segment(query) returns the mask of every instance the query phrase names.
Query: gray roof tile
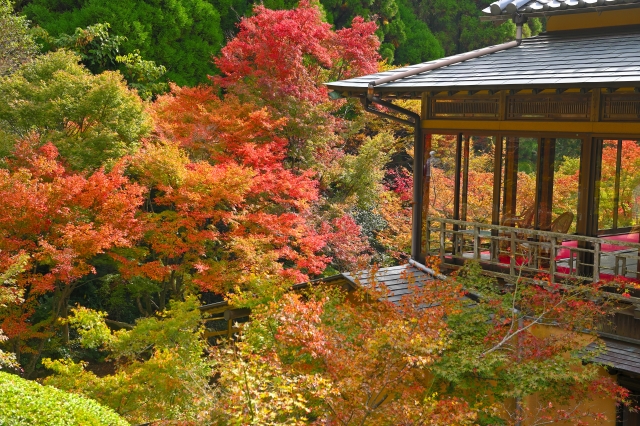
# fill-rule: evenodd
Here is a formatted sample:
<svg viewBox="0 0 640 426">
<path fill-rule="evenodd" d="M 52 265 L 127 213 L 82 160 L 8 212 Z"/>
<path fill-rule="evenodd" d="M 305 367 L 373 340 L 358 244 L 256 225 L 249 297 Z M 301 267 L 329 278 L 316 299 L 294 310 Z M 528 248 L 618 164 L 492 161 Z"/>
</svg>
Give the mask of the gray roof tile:
<svg viewBox="0 0 640 426">
<path fill-rule="evenodd" d="M 533 88 L 545 88 L 564 87 L 580 84 L 593 85 L 605 83 L 619 84 L 640 83 L 640 26 L 635 26 L 604 31 L 578 31 L 544 34 L 524 40 L 520 46 L 412 76 L 392 82 L 376 86 L 376 93 L 442 90 L 463 88 L 471 90 L 494 89 L 527 86 Z M 354 92 L 366 92 L 368 83 L 381 77 L 395 74 L 431 63 L 427 62 L 394 70 L 327 84 L 330 89 Z"/>
<path fill-rule="evenodd" d="M 640 0 L 533 0 L 497 0 L 488 7 L 481 11 L 485 14 L 484 19 L 493 20 L 501 20 L 510 18 L 515 12 L 531 16 L 536 16 L 541 14 L 568 13 L 581 13 L 593 11 L 597 7 L 599 11 L 610 9 L 616 9 L 628 7 L 633 7 L 635 3 L 640 3 Z"/>
<path fill-rule="evenodd" d="M 594 361 L 628 373 L 640 374 L 640 345 L 628 343 L 606 338 L 602 338 L 606 348 L 602 353 L 597 352 L 597 345 L 593 343 L 587 346 L 586 351 L 587 353 L 595 351 L 597 355 L 593 359 Z"/>
</svg>

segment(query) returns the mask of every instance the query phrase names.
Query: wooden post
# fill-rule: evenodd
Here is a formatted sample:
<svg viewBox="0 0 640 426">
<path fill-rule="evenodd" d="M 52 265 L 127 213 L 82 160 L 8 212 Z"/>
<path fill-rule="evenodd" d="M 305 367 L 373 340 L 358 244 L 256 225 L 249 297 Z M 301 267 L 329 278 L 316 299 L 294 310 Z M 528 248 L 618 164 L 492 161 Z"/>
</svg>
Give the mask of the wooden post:
<svg viewBox="0 0 640 426">
<path fill-rule="evenodd" d="M 617 147 L 616 165 L 616 169 L 614 187 L 613 215 L 613 228 L 616 229 L 618 228 L 618 218 L 619 202 L 620 200 L 619 196 L 620 184 L 621 168 L 622 146 L 622 140 L 618 140 Z"/>
<path fill-rule="evenodd" d="M 535 228 L 546 231 L 550 230 L 552 219 L 553 189 L 555 150 L 556 139 L 552 138 L 544 138 L 539 141 L 537 175 L 536 205 L 538 209 L 537 213 L 534 217 L 536 221 Z"/>
<path fill-rule="evenodd" d="M 462 155 L 462 149 L 463 137 L 462 133 L 458 133 L 456 142 L 454 178 L 454 196 L 453 219 L 460 220 L 460 209 L 461 187 Z M 461 242 L 459 234 L 454 233 L 459 230 L 459 225 L 453 225 L 454 235 L 454 255 L 459 252 Z"/>
<path fill-rule="evenodd" d="M 494 160 L 493 171 L 494 179 L 493 184 L 492 225 L 500 225 L 500 217 L 502 181 L 503 148 L 503 135 L 497 135 L 494 146 Z M 490 246 L 490 257 L 493 261 L 498 259 L 499 244 L 492 238 Z M 499 235 L 498 231 L 492 229 L 491 234 L 493 238 Z"/>
<path fill-rule="evenodd" d="M 464 138 L 464 143 L 463 154 L 464 160 L 462 182 L 462 205 L 461 220 L 467 221 L 468 199 L 468 174 L 469 168 L 470 146 L 470 137 L 466 134 Z"/>
<path fill-rule="evenodd" d="M 590 137 L 586 137 L 583 141 L 582 145 L 580 165 L 578 199 L 578 206 L 576 232 L 577 235 L 596 237 L 598 229 L 599 185 L 601 169 L 602 140 Z M 578 253 L 577 272 L 577 276 L 591 277 L 593 273 L 594 253 L 584 251 L 584 249 L 593 250 L 594 248 L 591 243 L 580 241 L 577 246 L 582 250 Z"/>
<path fill-rule="evenodd" d="M 422 210 L 421 233 L 421 260 L 418 262 L 424 262 L 427 253 L 426 249 L 426 226 L 430 202 L 430 182 L 431 170 L 422 170 L 423 188 L 423 192 L 422 196 L 423 202 Z M 423 152 L 424 159 L 423 164 L 432 169 L 432 161 L 429 161 L 432 144 L 432 134 L 426 134 L 423 141 L 424 145 Z"/>
<path fill-rule="evenodd" d="M 518 150 L 519 142 L 518 138 L 508 137 L 506 141 L 505 175 L 504 180 L 503 214 L 503 218 L 507 218 L 516 216 L 517 177 L 518 169 Z"/>
</svg>

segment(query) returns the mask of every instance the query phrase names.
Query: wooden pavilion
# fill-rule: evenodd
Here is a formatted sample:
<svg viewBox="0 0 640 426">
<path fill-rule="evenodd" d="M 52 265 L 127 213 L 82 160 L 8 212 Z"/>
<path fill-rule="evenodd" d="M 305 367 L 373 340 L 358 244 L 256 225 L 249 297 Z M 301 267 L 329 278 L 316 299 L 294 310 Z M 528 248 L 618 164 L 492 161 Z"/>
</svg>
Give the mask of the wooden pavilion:
<svg viewBox="0 0 640 426">
<path fill-rule="evenodd" d="M 499 0 L 483 11 L 483 20 L 498 21 L 512 19 L 518 28 L 515 41 L 442 59 L 357 78 L 327 84 L 335 95 L 360 98 L 367 111 L 411 126 L 415 129 L 412 258 L 423 263 L 426 256 L 439 256 L 443 264 L 455 268 L 469 258 L 479 261 L 486 273 L 506 280 L 532 279 L 544 272 L 552 281 L 563 282 L 568 279 L 640 281 L 640 0 Z M 600 332 L 608 340 L 609 351 L 603 355 L 634 391 L 640 392 L 640 291 L 632 289 L 628 310 L 616 315 L 613 326 Z M 522 40 L 522 25 L 531 17 L 546 17 L 546 33 Z M 420 115 L 393 104 L 395 99 L 420 99 Z M 640 424 L 640 415 L 626 412 L 623 425 Z M 452 187 L 445 196 L 437 185 Z M 482 196 L 486 200 L 484 209 L 477 201 Z M 428 158 L 433 149 L 438 160 Z"/>
</svg>

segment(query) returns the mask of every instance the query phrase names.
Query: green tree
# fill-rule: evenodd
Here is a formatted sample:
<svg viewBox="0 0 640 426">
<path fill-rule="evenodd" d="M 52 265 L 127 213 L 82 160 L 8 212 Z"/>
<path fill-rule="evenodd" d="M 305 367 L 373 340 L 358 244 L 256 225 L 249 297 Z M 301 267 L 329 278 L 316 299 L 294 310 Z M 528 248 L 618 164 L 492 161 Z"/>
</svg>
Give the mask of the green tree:
<svg viewBox="0 0 640 426">
<path fill-rule="evenodd" d="M 138 50 L 124 54 L 121 50 L 121 45 L 127 38 L 110 34 L 110 23 L 100 23 L 84 28 L 77 28 L 73 34 L 62 34 L 57 37 L 50 36 L 47 31 L 39 27 L 35 31 L 39 38 L 44 44 L 44 50 L 54 51 L 62 49 L 66 49 L 75 52 L 80 56 L 82 62 L 93 74 L 98 74 L 108 70 L 113 71 L 117 70 L 121 72 L 131 87 L 136 89 L 142 98 L 149 99 L 168 90 L 168 85 L 164 78 L 167 71 L 163 65 L 158 65 L 153 61 L 145 60 Z"/>
<path fill-rule="evenodd" d="M 415 64 L 439 58 L 444 56 L 444 50 L 437 39 L 430 30 L 426 23 L 418 19 L 411 9 L 406 0 L 399 0 L 399 10 L 400 16 L 407 28 L 407 38 L 406 42 L 398 46 L 395 53 L 395 64 Z"/>
<path fill-rule="evenodd" d="M 410 5 L 420 20 L 426 23 L 444 49 L 446 55 L 452 55 L 507 41 L 515 37 L 515 25 L 510 21 L 496 27 L 492 22 L 480 22 L 478 18 L 482 14 L 481 10 L 489 6 L 492 0 L 409 0 Z M 526 25 L 525 36 L 535 35 L 543 29 L 539 19 L 533 19 Z"/>
<path fill-rule="evenodd" d="M 394 63 L 395 52 L 396 48 L 407 41 L 407 36 L 406 25 L 399 13 L 399 8 L 397 0 L 348 0 L 344 1 L 340 0 L 321 0 L 320 2 L 325 10 L 325 17 L 328 22 L 334 25 L 336 29 L 341 29 L 350 25 L 354 17 L 359 16 L 376 22 L 378 28 L 376 34 L 382 43 L 380 47 L 380 53 L 383 59 L 386 59 L 388 63 Z"/>
<path fill-rule="evenodd" d="M 9 0 L 0 0 L 0 76 L 7 75 L 16 69 L 22 64 L 32 59 L 35 55 L 37 51 L 37 46 L 29 34 L 29 30 L 28 21 L 23 17 L 17 16 L 13 13 L 13 9 Z"/>
<path fill-rule="evenodd" d="M 42 143 L 52 142 L 70 165 L 77 169 L 96 168 L 135 150 L 141 138 L 150 131 L 150 122 L 140 98 L 128 88 L 119 73 L 109 71 L 95 76 L 78 63 L 78 56 L 65 50 L 44 55 L 26 65 L 7 78 L 0 79 L 0 98 L 4 100 L 0 105 L 0 147 L 6 156 L 18 140 L 34 132 L 39 133 Z"/>
<path fill-rule="evenodd" d="M 71 359 L 53 360 L 47 359 L 43 361 L 46 367 L 52 369 L 56 374 L 46 379 L 47 384 L 86 395 L 113 409 L 134 423 L 174 420 L 189 422 L 183 424 L 208 424 L 209 408 L 213 394 L 209 382 L 213 374 L 212 364 L 203 354 L 208 344 L 201 336 L 202 322 L 197 299 L 191 296 L 184 302 L 173 301 L 170 310 L 159 313 L 160 317 L 140 319 L 132 330 L 121 330 L 111 334 L 103 321 L 106 314 L 79 307 L 72 310 L 71 324 L 79 331 L 78 345 L 89 348 L 102 347 L 112 360 L 117 361 L 117 368 L 114 373 L 100 377 L 85 368 L 87 364 L 83 362 L 75 363 Z"/>
<path fill-rule="evenodd" d="M 167 67 L 167 78 L 181 85 L 193 85 L 206 81 L 207 75 L 215 73 L 215 68 L 211 62 L 211 57 L 219 51 L 223 42 L 219 13 L 212 4 L 204 0 L 174 0 L 163 2 L 155 0 L 117 1 L 105 0 L 80 0 L 76 2 L 69 2 L 62 0 L 35 0 L 23 8 L 27 16 L 55 37 L 65 34 L 74 34 L 77 28 L 83 28 L 100 23 L 110 22 L 114 35 L 127 38 L 122 41 L 122 51 L 132 53 L 138 51 L 142 57 Z"/>
</svg>

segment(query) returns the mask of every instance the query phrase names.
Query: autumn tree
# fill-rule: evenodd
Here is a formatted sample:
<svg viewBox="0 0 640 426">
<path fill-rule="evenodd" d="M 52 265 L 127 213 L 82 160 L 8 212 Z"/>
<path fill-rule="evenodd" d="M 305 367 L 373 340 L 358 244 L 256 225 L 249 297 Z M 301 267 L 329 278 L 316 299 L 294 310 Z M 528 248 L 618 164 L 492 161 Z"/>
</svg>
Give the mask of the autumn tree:
<svg viewBox="0 0 640 426">
<path fill-rule="evenodd" d="M 66 317 L 68 301 L 80 278 L 95 272 L 92 260 L 95 256 L 117 247 L 131 246 L 139 236 L 141 230 L 140 223 L 134 216 L 142 200 L 142 188 L 130 182 L 123 174 L 123 166 L 116 166 L 108 173 L 102 169 L 86 175 L 69 172 L 60 161 L 57 149 L 50 143 L 44 145 L 35 137 L 19 142 L 8 169 L 0 170 L 0 193 L 5 202 L 0 218 L 0 228 L 4 237 L 0 243 L 0 269 L 9 270 L 19 256 L 27 256 L 24 271 L 15 277 L 15 284 L 25 302 L 21 304 L 7 304 L 0 312 L 0 327 L 9 339 L 6 343 L 25 367 L 28 374 L 32 372 L 47 342 L 54 344 L 52 338 L 61 327 L 63 342 L 68 341 L 68 332 L 61 318 Z M 49 300 L 49 304 L 41 305 L 43 296 Z M 33 316 L 37 309 L 39 321 L 35 321 Z"/>
<path fill-rule="evenodd" d="M 241 419 L 239 423 L 248 424 L 269 421 L 296 424 L 312 421 L 324 424 L 509 424 L 566 421 L 581 425 L 592 419 L 604 419 L 604 414 L 588 408 L 585 402 L 607 397 L 628 404 L 628 392 L 601 373 L 601 367 L 592 363 L 592 356 L 580 350 L 597 337 L 583 332 L 594 329 L 611 307 L 591 301 L 605 289 L 600 285 L 584 284 L 564 289 L 543 279 L 534 285 L 519 283 L 514 287 L 501 288 L 495 280 L 482 276 L 477 264 L 469 264 L 456 278 L 416 285 L 410 273 L 406 277 L 410 291 L 396 304 L 386 301 L 386 288 L 372 281 L 360 282 L 359 288 L 348 293 L 327 284 L 309 289 L 302 294 L 288 293 L 254 310 L 253 322 L 244 328 L 242 340 L 235 352 L 220 345 L 214 353 L 223 383 L 217 408 L 230 419 Z M 233 369 L 224 369 L 225 362 L 231 364 Z"/>
<path fill-rule="evenodd" d="M 66 162 L 76 170 L 94 169 L 111 164 L 122 156 L 133 152 L 140 145 L 140 139 L 150 131 L 150 122 L 140 98 L 128 88 L 119 73 L 108 71 L 98 75 L 93 75 L 78 63 L 79 59 L 76 55 L 65 51 L 59 51 L 41 56 L 22 67 L 7 78 L 0 80 L 0 97 L 3 101 L 0 105 L 0 146 L 5 156 L 9 154 L 18 141 L 34 132 L 40 135 L 43 144 L 49 142 L 53 143 Z"/>
<path fill-rule="evenodd" d="M 303 1 L 298 8 L 291 10 L 269 10 L 261 6 L 255 6 L 253 17 L 242 19 L 237 36 L 224 47 L 215 62 L 222 74 L 213 81 L 229 91 L 260 106 L 266 106 L 276 118 L 286 118 L 286 136 L 289 142 L 288 154 L 291 167 L 310 168 L 319 163 L 325 167 L 335 156 L 340 155 L 339 147 L 343 142 L 339 136 L 349 127 L 349 123 L 334 116 L 331 112 L 337 112 L 345 103 L 330 102 L 324 82 L 375 72 L 377 68 L 377 50 L 379 43 L 374 34 L 375 24 L 356 17 L 351 27 L 336 31 L 331 31 L 330 25 L 322 21 L 320 9 Z"/>
<path fill-rule="evenodd" d="M 150 196 L 145 213 L 140 217 L 145 223 L 144 243 L 135 248 L 125 250 L 115 257 L 121 266 L 122 279 L 147 279 L 147 290 L 140 301 L 143 315 L 153 313 L 149 296 L 158 294 L 157 306 L 162 310 L 169 295 L 182 294 L 186 287 L 222 294 L 248 282 L 256 276 L 276 275 L 295 283 L 321 273 L 331 260 L 323 251 L 335 232 L 331 225 L 316 228 L 310 209 L 319 197 L 312 171 L 298 173 L 284 167 L 287 140 L 279 136 L 285 120 L 274 119 L 268 111 L 241 101 L 229 94 L 222 101 L 210 87 L 188 88 L 174 87 L 172 93 L 159 98 L 153 108 L 157 124 L 155 138 L 144 146 L 130 161 L 129 170 L 136 180 L 148 187 Z"/>
<path fill-rule="evenodd" d="M 91 371 L 87 362 L 75 362 L 71 359 L 52 360 L 46 358 L 43 363 L 56 374 L 44 380 L 48 385 L 85 395 L 112 409 L 135 425 L 147 422 L 180 421 L 187 425 L 210 424 L 214 393 L 210 383 L 213 375 L 212 362 L 204 354 L 208 343 L 201 337 L 202 325 L 197 298 L 189 297 L 184 302 L 174 301 L 160 316 L 141 319 L 129 330 L 111 331 L 104 322 L 105 313 L 80 307 L 72 309 L 69 321 L 78 332 L 77 344 L 86 348 L 99 349 L 105 353 L 115 370 L 112 374 L 98 375 Z"/>
<path fill-rule="evenodd" d="M 28 23 L 25 18 L 14 14 L 12 5 L 9 0 L 2 0 L 0 3 L 0 77 L 11 73 L 24 63 L 32 59 L 38 51 L 37 46 L 33 39 L 29 33 Z"/>
</svg>

